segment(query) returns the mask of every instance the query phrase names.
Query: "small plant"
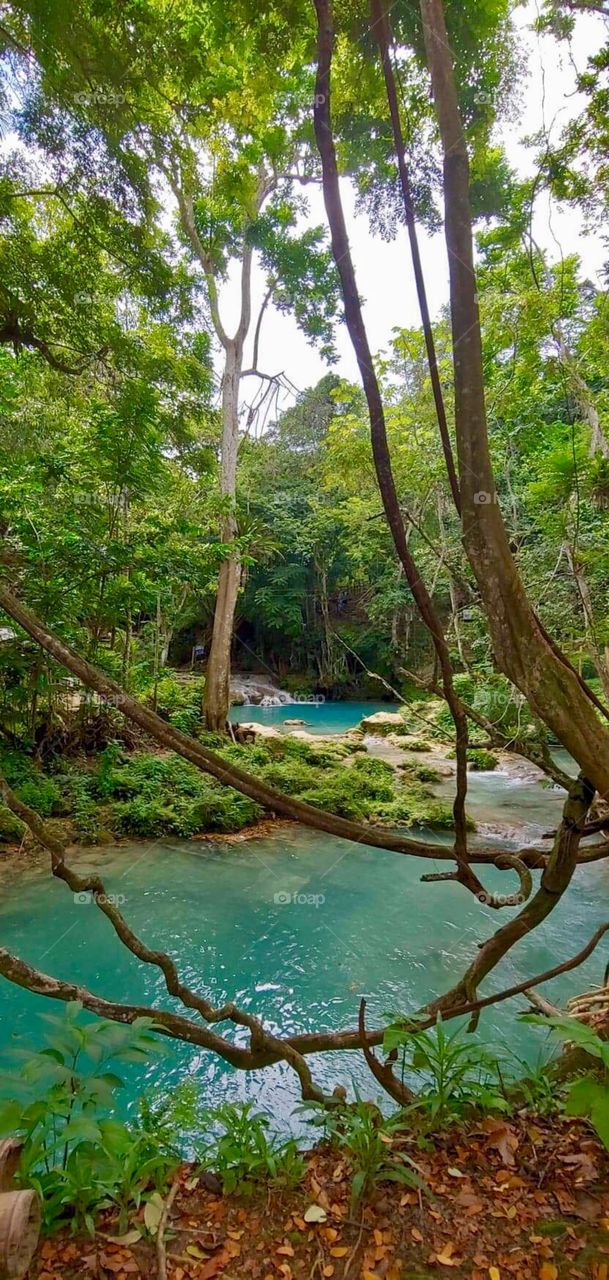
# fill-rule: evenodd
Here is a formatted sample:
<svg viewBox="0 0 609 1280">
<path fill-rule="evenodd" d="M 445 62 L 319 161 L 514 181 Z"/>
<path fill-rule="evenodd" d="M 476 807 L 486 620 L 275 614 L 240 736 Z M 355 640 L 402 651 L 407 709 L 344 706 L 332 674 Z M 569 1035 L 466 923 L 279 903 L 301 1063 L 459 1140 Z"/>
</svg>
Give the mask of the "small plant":
<svg viewBox="0 0 609 1280">
<path fill-rule="evenodd" d="M 468 1108 L 505 1111 L 510 1109 L 502 1088 L 498 1059 L 477 1042 L 465 1038 L 467 1033 L 460 1028 L 448 1036 L 440 1017 L 433 1029 L 418 1031 L 399 1022 L 394 1022 L 386 1028 L 383 1047 L 386 1054 L 397 1049 L 403 1078 L 407 1072 L 419 1077 L 420 1085 L 417 1098 L 410 1108 L 424 1114 L 431 1124 L 436 1126 L 461 1117 Z"/>
<path fill-rule="evenodd" d="M 212 1169 L 220 1177 L 225 1193 L 237 1191 L 245 1195 L 253 1193 L 260 1184 L 270 1181 L 285 1188 L 295 1188 L 305 1175 L 305 1163 L 294 1141 L 278 1142 L 269 1137 L 269 1119 L 253 1110 L 253 1102 L 241 1104 L 227 1103 L 208 1114 L 209 1129 L 216 1127 L 220 1130 L 212 1139 L 201 1163 L 203 1168 Z"/>
<path fill-rule="evenodd" d="M 523 1072 L 522 1076 L 519 1076 L 510 1092 L 514 1094 L 519 1102 L 524 1104 L 533 1111 L 542 1116 L 549 1116 L 564 1108 L 564 1103 L 561 1091 L 557 1089 L 557 1085 L 550 1072 L 550 1063 L 547 1057 L 540 1055 L 536 1062 L 532 1064 L 516 1055 L 512 1055 Z"/>
<path fill-rule="evenodd" d="M 567 1115 L 588 1119 L 604 1146 L 609 1150 L 609 1043 L 600 1038 L 592 1028 L 576 1019 L 566 1016 L 548 1016 L 536 1014 L 524 1014 L 522 1021 L 546 1028 L 562 1042 L 569 1044 L 583 1051 L 584 1058 L 590 1058 L 590 1069 L 583 1074 L 565 1082 L 565 1111 Z"/>
<path fill-rule="evenodd" d="M 346 1151 L 352 1169 L 351 1206 L 353 1212 L 379 1182 L 394 1181 L 412 1187 L 427 1190 L 414 1162 L 397 1144 L 404 1126 L 403 1116 L 399 1114 L 389 1118 L 383 1117 L 375 1105 L 356 1096 L 356 1103 L 326 1112 L 320 1105 L 310 1104 L 304 1109 L 310 1112 L 309 1122 L 315 1125 L 323 1124 L 326 1137 Z"/>
<path fill-rule="evenodd" d="M 93 1234 L 97 1212 L 114 1205 L 119 1211 L 119 1230 L 125 1230 L 129 1210 L 138 1207 L 144 1198 L 162 1189 L 180 1160 L 175 1151 L 144 1129 L 128 1125 L 114 1117 L 116 1091 L 124 1085 L 122 1079 L 107 1068 L 116 1062 L 133 1061 L 145 1062 L 163 1049 L 153 1035 L 153 1019 L 139 1018 L 130 1027 L 102 1020 L 80 1025 L 81 1004 L 67 1004 L 64 1016 L 42 1015 L 51 1029 L 47 1037 L 47 1047 L 41 1051 L 22 1049 L 11 1051 L 20 1060 L 20 1072 L 5 1073 L 0 1081 L 4 1093 L 10 1089 L 14 1095 L 0 1103 L 0 1134 L 19 1134 L 24 1144 L 18 1176 L 20 1183 L 38 1191 L 42 1202 L 44 1227 L 48 1232 L 70 1223 L 75 1230 L 84 1227 Z"/>
</svg>

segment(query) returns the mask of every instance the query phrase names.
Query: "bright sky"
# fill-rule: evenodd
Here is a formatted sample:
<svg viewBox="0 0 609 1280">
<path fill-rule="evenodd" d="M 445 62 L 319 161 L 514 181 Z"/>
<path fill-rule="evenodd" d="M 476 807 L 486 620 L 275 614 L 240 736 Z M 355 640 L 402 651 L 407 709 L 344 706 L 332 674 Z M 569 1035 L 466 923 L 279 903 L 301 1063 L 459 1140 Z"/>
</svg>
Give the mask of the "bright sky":
<svg viewBox="0 0 609 1280">
<path fill-rule="evenodd" d="M 588 55 L 599 47 L 604 24 L 602 18 L 587 14 L 578 20 L 576 36 L 570 49 L 548 37 L 538 37 L 531 27 L 539 7 L 535 0 L 528 0 L 514 15 L 528 53 L 528 72 L 521 89 L 521 102 L 514 122 L 504 127 L 501 134 L 510 161 L 523 176 L 534 172 L 535 148 L 526 148 L 523 139 L 539 130 L 542 121 L 553 139 L 570 116 L 576 114 L 581 100 L 574 92 L 575 68 L 583 69 Z M 419 318 L 404 227 L 392 243 L 371 236 L 366 216 L 355 217 L 353 191 L 344 183 L 343 195 L 359 290 L 365 301 L 365 315 L 372 351 L 387 348 L 393 327 L 419 324 Z M 282 370 L 300 390 L 314 383 L 328 370 L 318 353 L 305 341 L 292 318 L 268 308 L 263 324 L 259 368 L 272 375 Z M 538 200 L 534 228 L 535 239 L 554 258 L 578 250 L 586 276 L 596 278 L 607 256 L 599 237 L 582 235 L 581 218 L 577 211 L 560 209 L 543 194 Z M 431 312 L 435 314 L 448 297 L 448 270 L 442 232 L 433 236 L 420 232 L 421 248 Z M 336 372 L 355 381 L 359 377 L 346 330 L 341 323 L 337 341 L 340 359 Z M 311 223 L 326 223 L 321 192 L 308 188 Z M 235 292 L 230 282 L 222 300 L 224 320 L 232 330 Z M 264 281 L 259 272 L 255 280 L 255 298 L 262 298 Z M 247 382 L 247 396 L 254 390 L 252 379 Z"/>
</svg>

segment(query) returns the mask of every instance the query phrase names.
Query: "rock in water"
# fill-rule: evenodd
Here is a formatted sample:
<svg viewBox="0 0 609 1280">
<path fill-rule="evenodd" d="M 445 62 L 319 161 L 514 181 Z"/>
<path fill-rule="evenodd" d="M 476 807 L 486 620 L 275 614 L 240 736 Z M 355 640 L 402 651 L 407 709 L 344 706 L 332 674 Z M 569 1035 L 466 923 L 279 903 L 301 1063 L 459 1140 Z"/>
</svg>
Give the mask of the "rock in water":
<svg viewBox="0 0 609 1280">
<path fill-rule="evenodd" d="M 402 716 L 398 713 L 380 711 L 362 719 L 361 724 L 362 729 L 368 733 L 383 736 L 400 729 L 404 730 L 404 721 Z"/>
</svg>

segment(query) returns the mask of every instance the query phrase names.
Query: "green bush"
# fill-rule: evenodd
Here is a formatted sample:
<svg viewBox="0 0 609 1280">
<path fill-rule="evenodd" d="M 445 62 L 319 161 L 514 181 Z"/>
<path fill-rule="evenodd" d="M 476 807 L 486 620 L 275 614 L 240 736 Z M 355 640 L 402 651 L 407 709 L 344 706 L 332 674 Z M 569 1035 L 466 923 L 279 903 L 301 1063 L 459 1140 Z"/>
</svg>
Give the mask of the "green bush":
<svg viewBox="0 0 609 1280">
<path fill-rule="evenodd" d="M 374 800 L 392 800 L 395 795 L 395 773 L 391 765 L 384 761 L 368 756 L 358 756 L 352 763 L 346 775 L 355 780 L 357 787 L 365 797 Z"/>
<path fill-rule="evenodd" d="M 575 1018 L 565 1015 L 547 1016 L 532 1013 L 521 1015 L 521 1021 L 542 1027 L 566 1046 L 577 1049 L 583 1061 L 583 1068 L 588 1070 L 564 1082 L 566 1094 L 565 1110 L 567 1115 L 585 1118 L 596 1132 L 603 1145 L 609 1151 L 609 1044 L 591 1027 Z"/>
<path fill-rule="evenodd" d="M 188 820 L 188 814 L 181 807 L 167 802 L 159 797 L 152 797 L 144 795 L 137 795 L 126 801 L 118 802 L 112 806 L 111 815 L 112 826 L 120 834 L 128 834 L 144 838 L 173 834 L 187 837 L 195 834 L 196 826 Z"/>
<path fill-rule="evenodd" d="M 441 781 L 441 774 L 431 765 L 409 762 L 400 766 L 400 772 L 407 781 L 411 779 L 423 783 L 436 783 Z"/>
<path fill-rule="evenodd" d="M 315 774 L 311 767 L 305 763 L 297 760 L 279 760 L 266 765 L 261 771 L 261 775 L 268 785 L 288 795 L 298 795 L 315 783 Z"/>
<path fill-rule="evenodd" d="M 303 1180 L 306 1169 L 304 1160 L 293 1139 L 282 1143 L 269 1137 L 269 1120 L 265 1115 L 254 1112 L 252 1101 L 241 1104 L 226 1103 L 208 1114 L 208 1126 L 220 1128 L 218 1134 L 210 1141 L 202 1161 L 203 1168 L 210 1168 L 220 1176 L 225 1193 L 251 1194 L 260 1186 L 271 1182 L 286 1189 L 296 1187 Z"/>
<path fill-rule="evenodd" d="M 319 808 L 327 810 L 339 816 L 358 821 L 364 821 L 371 816 L 370 805 L 366 804 L 364 796 L 359 788 L 355 788 L 347 770 L 343 770 L 340 777 L 333 775 L 320 780 L 317 784 L 301 794 L 301 799 Z"/>
<path fill-rule="evenodd" d="M 62 798 L 60 789 L 53 780 L 41 774 L 36 777 L 32 777 L 20 784 L 16 789 L 16 794 L 21 801 L 41 817 L 49 817 L 62 810 Z"/>
<path fill-rule="evenodd" d="M 468 751 L 467 755 L 468 763 L 472 770 L 477 771 L 491 771 L 497 768 L 498 760 L 496 756 L 491 752 L 482 748 L 477 748 Z"/>
<path fill-rule="evenodd" d="M 73 825 L 75 838 L 78 842 L 89 845 L 97 843 L 101 832 L 99 809 L 96 800 L 96 775 L 74 765 L 70 765 L 54 775 L 54 781 L 61 795 L 62 811 L 70 816 Z M 101 759 L 114 748 L 108 748 L 101 754 Z"/>
<path fill-rule="evenodd" d="M 187 838 L 203 831 L 236 831 L 257 820 L 262 811 L 253 801 L 230 788 L 221 785 L 178 756 L 146 754 L 124 758 L 114 762 L 111 768 L 104 765 L 101 783 L 102 795 L 112 801 L 109 812 L 109 825 L 122 834 L 146 837 L 173 835 Z M 99 774 L 95 785 L 100 786 Z"/>
<path fill-rule="evenodd" d="M 418 1031 L 403 1021 L 394 1021 L 385 1030 L 383 1044 L 384 1054 L 397 1053 L 400 1074 L 417 1076 L 416 1099 L 408 1110 L 423 1112 L 430 1125 L 437 1126 L 460 1118 L 469 1109 L 479 1109 L 487 1112 L 510 1110 L 502 1086 L 501 1073 L 497 1057 L 484 1046 L 471 1038 L 462 1026 L 448 1034 L 440 1017 L 432 1029 Z"/>
<path fill-rule="evenodd" d="M 204 683 L 202 679 L 186 683 L 179 682 L 167 674 L 158 681 L 156 702 L 158 714 L 185 733 L 195 735 L 203 726 L 202 704 Z M 147 702 L 152 702 L 154 694 L 153 688 L 148 690 Z"/>
<path fill-rule="evenodd" d="M 10 844 L 20 842 L 26 829 L 25 825 L 5 806 L 0 806 L 0 842 Z"/>
<path fill-rule="evenodd" d="M 24 1141 L 17 1178 L 21 1185 L 34 1188 L 42 1203 L 44 1229 L 51 1232 L 70 1224 L 74 1230 L 84 1227 L 93 1235 L 97 1213 L 111 1209 L 119 1212 L 118 1233 L 126 1230 L 129 1214 L 144 1202 L 158 1198 L 181 1159 L 166 1133 L 158 1137 L 140 1126 L 122 1123 L 116 1116 L 116 1093 L 124 1081 L 108 1068 L 117 1062 L 136 1061 L 145 1064 L 154 1055 L 167 1051 L 153 1036 L 154 1024 L 152 1018 L 138 1018 L 130 1027 L 103 1020 L 80 1024 L 81 1004 L 70 1003 L 61 1016 L 47 1014 L 47 1046 L 41 1053 L 32 1048 L 12 1050 L 20 1069 L 3 1075 L 3 1088 L 13 1092 L 0 1103 L 0 1135 L 18 1135 Z"/>
</svg>

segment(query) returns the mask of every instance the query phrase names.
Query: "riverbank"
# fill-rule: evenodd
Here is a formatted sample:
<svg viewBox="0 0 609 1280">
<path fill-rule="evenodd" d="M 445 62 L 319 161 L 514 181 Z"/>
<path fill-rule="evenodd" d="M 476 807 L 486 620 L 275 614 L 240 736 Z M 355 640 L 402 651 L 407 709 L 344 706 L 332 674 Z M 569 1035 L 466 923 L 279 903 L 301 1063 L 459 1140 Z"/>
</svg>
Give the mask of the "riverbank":
<svg viewBox="0 0 609 1280">
<path fill-rule="evenodd" d="M 554 1114 L 550 1119 L 526 1110 L 508 1119 L 487 1117 L 465 1126 L 437 1132 L 420 1147 L 412 1133 L 392 1144 L 416 1163 L 424 1188 L 420 1190 L 380 1179 L 361 1207 L 351 1205 L 353 1163 L 341 1152 L 325 1144 L 307 1153 L 304 1180 L 294 1191 L 281 1190 L 270 1180 L 249 1197 L 206 1189 L 206 1179 L 196 1167 L 184 1165 L 177 1172 L 161 1231 L 149 1215 L 154 1235 L 146 1225 L 144 1207 L 131 1217 L 127 1231 L 120 1231 L 113 1211 L 103 1214 L 94 1237 L 63 1233 L 42 1243 L 29 1273 L 31 1280 L 82 1280 L 166 1275 L 168 1280 L 243 1280 L 416 1280 L 434 1280 L 449 1275 L 456 1280 L 606 1280 L 609 1262 L 609 1159 L 605 1150 L 584 1124 Z"/>
</svg>

